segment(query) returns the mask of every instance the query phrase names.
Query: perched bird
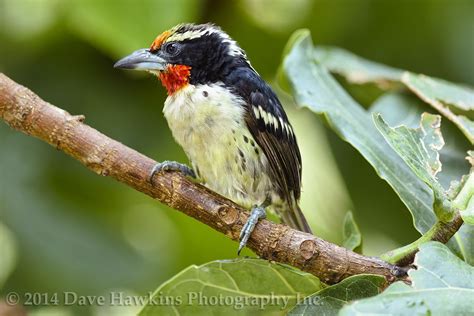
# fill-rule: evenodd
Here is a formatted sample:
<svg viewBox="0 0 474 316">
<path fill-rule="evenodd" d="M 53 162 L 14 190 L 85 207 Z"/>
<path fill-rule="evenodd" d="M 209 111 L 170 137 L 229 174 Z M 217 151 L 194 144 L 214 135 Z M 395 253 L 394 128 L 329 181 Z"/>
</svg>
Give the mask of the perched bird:
<svg viewBox="0 0 474 316">
<path fill-rule="evenodd" d="M 149 48 L 140 49 L 118 61 L 113 67 L 146 71 L 156 75 L 169 93 L 162 110 L 175 139 L 184 150 L 192 165 L 192 169 L 178 162 L 166 161 L 155 166 L 151 175 L 161 171 L 179 171 L 199 179 L 209 188 L 243 206 L 251 209 L 251 214 L 240 235 L 239 253 L 246 244 L 258 220 L 266 217 L 265 209 L 273 211 L 281 218 L 282 222 L 296 229 L 312 232 L 298 205 L 301 188 L 301 156 L 293 129 L 281 104 L 273 90 L 263 80 L 251 65 L 245 53 L 229 35 L 213 24 L 180 24 L 164 32 L 155 39 Z"/>
</svg>

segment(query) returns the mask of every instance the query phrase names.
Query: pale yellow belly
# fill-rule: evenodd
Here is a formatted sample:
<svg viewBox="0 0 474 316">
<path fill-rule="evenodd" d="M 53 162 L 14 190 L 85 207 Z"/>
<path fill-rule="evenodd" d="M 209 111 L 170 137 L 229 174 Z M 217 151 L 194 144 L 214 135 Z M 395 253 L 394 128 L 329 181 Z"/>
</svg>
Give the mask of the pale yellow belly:
<svg viewBox="0 0 474 316">
<path fill-rule="evenodd" d="M 203 86 L 194 87 L 190 86 L 168 98 L 165 104 L 164 113 L 174 137 L 184 150 L 191 162 L 196 172 L 206 186 L 220 194 L 225 196 L 246 207 L 261 203 L 272 194 L 272 184 L 267 173 L 268 167 L 268 162 L 260 147 L 253 140 L 245 125 L 243 117 L 243 107 L 235 104 L 241 101 L 236 99 L 223 88 Z"/>
</svg>

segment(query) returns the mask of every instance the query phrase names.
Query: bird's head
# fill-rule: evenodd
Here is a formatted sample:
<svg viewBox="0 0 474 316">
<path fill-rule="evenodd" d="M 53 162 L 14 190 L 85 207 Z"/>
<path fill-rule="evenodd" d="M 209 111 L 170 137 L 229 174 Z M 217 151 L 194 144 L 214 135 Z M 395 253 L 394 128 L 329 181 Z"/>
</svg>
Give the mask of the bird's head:
<svg viewBox="0 0 474 316">
<path fill-rule="evenodd" d="M 158 76 L 170 95 L 189 84 L 213 83 L 223 80 L 235 67 L 251 67 L 243 50 L 223 31 L 218 27 L 212 24 L 180 24 L 162 33 L 154 40 L 149 48 L 140 49 L 118 61 L 113 67 L 118 68 L 140 70 L 149 72 Z"/>
</svg>

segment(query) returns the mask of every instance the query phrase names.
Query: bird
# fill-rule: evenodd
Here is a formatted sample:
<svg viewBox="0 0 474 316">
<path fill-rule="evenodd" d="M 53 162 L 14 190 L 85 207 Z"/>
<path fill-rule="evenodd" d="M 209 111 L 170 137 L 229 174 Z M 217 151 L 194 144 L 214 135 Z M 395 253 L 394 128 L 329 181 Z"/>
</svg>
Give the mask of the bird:
<svg viewBox="0 0 474 316">
<path fill-rule="evenodd" d="M 251 65 L 244 50 L 224 31 L 217 25 L 210 23 L 203 24 L 183 23 L 163 32 L 154 39 L 150 47 L 138 49 L 115 63 L 114 68 L 145 71 L 157 76 L 168 93 L 164 103 L 163 112 L 175 140 L 183 149 L 192 167 L 173 161 L 164 161 L 156 165 L 150 173 L 150 180 L 158 172 L 178 171 L 196 179 L 212 190 L 250 210 L 250 214 L 240 233 L 238 255 L 245 246 L 259 220 L 265 218 L 267 210 L 277 215 L 284 224 L 301 231 L 311 233 L 311 229 L 299 206 L 301 191 L 302 165 L 301 156 L 294 130 L 276 94 Z"/>
</svg>

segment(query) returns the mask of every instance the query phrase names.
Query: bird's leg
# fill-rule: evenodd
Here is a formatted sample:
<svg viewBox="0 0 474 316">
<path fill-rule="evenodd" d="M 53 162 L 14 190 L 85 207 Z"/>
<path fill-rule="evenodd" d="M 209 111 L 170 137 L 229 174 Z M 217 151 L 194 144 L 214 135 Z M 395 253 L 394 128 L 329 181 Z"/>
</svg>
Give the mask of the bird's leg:
<svg viewBox="0 0 474 316">
<path fill-rule="evenodd" d="M 189 177 L 196 178 L 196 176 L 195 172 L 191 168 L 184 164 L 179 163 L 174 161 L 164 161 L 155 165 L 150 173 L 149 178 L 149 182 L 153 184 L 153 178 L 156 173 L 163 171 L 178 171 Z"/>
<path fill-rule="evenodd" d="M 266 218 L 266 213 L 265 208 L 270 203 L 266 202 L 259 206 L 255 205 L 251 208 L 251 212 L 249 217 L 247 221 L 244 225 L 241 231 L 239 238 L 240 243 L 238 250 L 238 255 L 240 255 L 241 250 L 246 246 L 247 242 L 259 220 Z"/>
</svg>

